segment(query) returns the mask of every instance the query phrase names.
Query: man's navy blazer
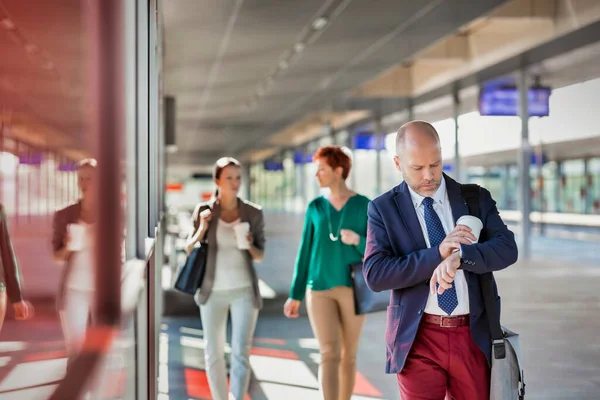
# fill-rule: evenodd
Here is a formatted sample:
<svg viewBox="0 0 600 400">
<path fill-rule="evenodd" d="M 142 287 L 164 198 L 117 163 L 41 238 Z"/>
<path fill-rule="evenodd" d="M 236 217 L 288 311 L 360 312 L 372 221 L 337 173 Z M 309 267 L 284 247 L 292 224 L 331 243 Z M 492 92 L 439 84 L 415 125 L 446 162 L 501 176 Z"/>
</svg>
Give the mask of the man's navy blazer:
<svg viewBox="0 0 600 400">
<path fill-rule="evenodd" d="M 391 290 L 390 303 L 387 309 L 387 322 L 385 338 L 387 352 L 386 373 L 400 373 L 416 335 L 428 298 L 430 277 L 442 260 L 437 246 L 432 248 L 427 247 L 407 184 L 404 182 L 372 201 L 368 208 L 368 221 L 367 242 L 363 272 L 368 287 L 375 292 Z M 480 242 L 470 245 L 462 245 L 462 260 L 461 268 L 464 272 L 468 287 L 469 297 L 471 335 L 490 363 L 491 338 L 477 274 L 501 270 L 517 262 L 518 252 L 513 233 L 509 230 L 500 217 L 494 200 L 486 189 L 480 188 L 480 213 L 484 227 L 480 235 Z M 470 214 L 468 208 L 461 195 L 461 184 L 443 174 L 455 224 L 459 217 Z M 500 314 L 500 299 L 495 281 L 494 289 L 497 306 Z"/>
</svg>

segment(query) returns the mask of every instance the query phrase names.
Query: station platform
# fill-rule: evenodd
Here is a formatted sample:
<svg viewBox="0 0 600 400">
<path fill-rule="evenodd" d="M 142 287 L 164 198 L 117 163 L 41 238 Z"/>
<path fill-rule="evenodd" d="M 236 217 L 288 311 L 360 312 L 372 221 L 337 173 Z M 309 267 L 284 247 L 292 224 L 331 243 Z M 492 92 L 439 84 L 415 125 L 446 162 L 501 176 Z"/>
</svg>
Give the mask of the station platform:
<svg viewBox="0 0 600 400">
<path fill-rule="evenodd" d="M 566 239 L 561 236 L 541 237 L 535 235 L 532 239 L 532 256 L 530 261 L 521 261 L 496 275 L 502 299 L 502 323 L 520 334 L 525 367 L 527 399 L 552 400 L 577 399 L 588 400 L 597 399 L 600 392 L 600 346 L 594 345 L 600 325 L 600 321 L 593 317 L 600 303 L 600 293 L 595 289 L 600 283 L 600 248 L 592 241 Z M 260 277 L 276 294 L 275 298 L 267 299 L 259 318 L 251 359 L 253 371 L 250 394 L 251 400 L 298 399 L 318 399 L 317 385 L 318 351 L 304 308 L 297 320 L 286 319 L 281 312 L 287 295 L 303 221 L 301 214 L 267 214 L 267 249 L 265 261 L 257 266 Z M 202 328 L 199 317 L 164 318 L 163 344 L 168 346 L 168 394 L 170 400 L 210 399 L 204 370 Z M 368 315 L 362 335 L 357 362 L 358 368 L 354 399 L 399 399 L 395 375 L 384 375 L 385 347 L 383 340 L 385 325 L 385 312 Z"/>
<path fill-rule="evenodd" d="M 533 236 L 532 241 L 532 257 L 496 274 L 502 298 L 502 323 L 521 335 L 528 399 L 551 400 L 575 399 L 588 400 L 597 399 L 600 392 L 600 347 L 597 339 L 600 323 L 596 316 L 600 298 L 597 288 L 600 284 L 600 249 L 595 242 L 551 237 Z M 260 315 L 251 356 L 253 374 L 248 398 L 253 400 L 318 399 L 317 383 L 318 351 L 304 308 L 299 319 L 289 320 L 282 315 L 282 308 L 288 292 L 303 221 L 302 215 L 267 213 L 267 249 L 265 261 L 256 267 L 269 295 L 265 296 L 265 306 Z M 0 336 L 0 399 L 44 400 L 62 378 L 66 361 L 63 340 L 53 303 L 44 299 L 49 288 L 44 288 L 44 297 L 36 296 L 29 290 L 36 307 L 36 317 L 30 321 L 18 322 L 8 317 Z M 201 400 L 210 399 L 204 368 L 202 328 L 197 311 L 195 315 L 163 317 L 159 353 L 159 400 Z M 399 399 L 395 376 L 384 374 L 385 348 L 383 341 L 385 325 L 385 312 L 368 315 L 362 335 L 357 362 L 357 376 L 354 400 Z M 46 259 L 45 264 L 36 265 L 36 280 L 40 288 L 46 274 L 51 282 L 56 272 Z"/>
</svg>

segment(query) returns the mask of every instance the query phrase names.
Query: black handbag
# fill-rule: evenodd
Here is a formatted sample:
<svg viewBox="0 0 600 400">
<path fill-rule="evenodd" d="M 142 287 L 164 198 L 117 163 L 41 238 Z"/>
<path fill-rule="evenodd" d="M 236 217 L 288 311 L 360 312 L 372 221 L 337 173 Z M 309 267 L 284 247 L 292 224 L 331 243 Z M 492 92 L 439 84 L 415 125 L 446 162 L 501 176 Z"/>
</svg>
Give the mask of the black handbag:
<svg viewBox="0 0 600 400">
<path fill-rule="evenodd" d="M 179 268 L 176 274 L 174 288 L 179 291 L 186 294 L 195 295 L 196 291 L 201 287 L 204 277 L 206 269 L 208 250 L 208 243 L 206 239 L 208 231 L 205 234 L 204 239 L 200 241 L 200 247 L 194 247 L 184 262 Z"/>
<path fill-rule="evenodd" d="M 183 264 L 179 267 L 174 284 L 174 288 L 179 291 L 186 294 L 194 295 L 199 288 L 201 287 L 206 269 L 208 246 L 208 242 L 203 242 L 200 247 L 193 248 Z"/>
<path fill-rule="evenodd" d="M 369 289 L 364 279 L 362 270 L 363 268 L 363 263 L 361 262 L 350 264 L 350 269 L 353 286 L 353 293 L 355 310 L 355 314 L 359 315 L 386 310 L 390 300 L 390 291 L 374 292 Z"/>
</svg>

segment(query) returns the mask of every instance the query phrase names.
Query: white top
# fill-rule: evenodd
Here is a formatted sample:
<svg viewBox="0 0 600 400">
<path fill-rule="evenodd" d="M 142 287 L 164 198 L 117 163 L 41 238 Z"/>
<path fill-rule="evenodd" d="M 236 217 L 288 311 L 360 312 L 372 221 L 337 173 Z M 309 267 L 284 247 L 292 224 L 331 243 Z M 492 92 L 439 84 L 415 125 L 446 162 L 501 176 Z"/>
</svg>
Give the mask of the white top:
<svg viewBox="0 0 600 400">
<path fill-rule="evenodd" d="M 245 256 L 244 252 L 248 250 L 238 250 L 235 233 L 233 227 L 240 222 L 240 218 L 230 223 L 224 221 L 219 218 L 216 235 L 217 249 L 215 278 L 212 291 L 221 291 L 251 287 L 252 283 L 251 278 L 246 266 Z"/>
<path fill-rule="evenodd" d="M 73 252 L 69 261 L 71 270 L 70 270 L 67 283 L 67 287 L 73 289 L 90 291 L 94 289 L 94 274 L 93 249 L 90 231 L 94 226 L 78 220 L 78 224 L 85 228 L 81 240 L 82 246 L 81 250 Z"/>
<path fill-rule="evenodd" d="M 454 221 L 450 204 L 447 193 L 445 179 L 442 178 L 441 185 L 432 197 L 434 201 L 432 206 L 440 219 L 446 235 L 452 231 L 455 227 Z M 456 273 L 454 280 L 458 300 L 458 304 L 451 315 L 463 315 L 469 313 L 469 303 L 468 286 L 464 275 L 464 271 L 459 269 Z M 431 247 L 425 221 L 424 212 L 424 206 L 422 203 L 424 197 L 416 193 L 409 186 L 412 202 L 415 207 L 417 216 L 420 223 L 427 247 Z M 447 314 L 438 306 L 437 297 L 437 293 L 432 294 L 430 292 L 426 305 L 425 312 L 429 314 L 446 316 Z"/>
</svg>

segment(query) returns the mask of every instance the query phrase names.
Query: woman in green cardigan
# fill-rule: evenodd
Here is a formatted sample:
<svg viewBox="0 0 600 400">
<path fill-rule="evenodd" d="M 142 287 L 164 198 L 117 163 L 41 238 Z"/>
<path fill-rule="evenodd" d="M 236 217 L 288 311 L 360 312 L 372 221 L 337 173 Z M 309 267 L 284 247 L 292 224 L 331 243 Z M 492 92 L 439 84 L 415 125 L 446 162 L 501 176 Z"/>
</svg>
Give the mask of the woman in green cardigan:
<svg viewBox="0 0 600 400">
<path fill-rule="evenodd" d="M 369 199 L 352 191 L 345 183 L 351 169 L 351 159 L 339 146 L 328 146 L 319 148 L 312 159 L 317 165 L 316 177 L 320 187 L 329 189 L 329 195 L 317 197 L 308 205 L 301 242 L 297 257 L 290 295 L 284 306 L 284 314 L 289 318 L 296 318 L 301 301 L 306 295 L 308 316 L 315 336 L 319 343 L 321 362 L 319 370 L 320 389 L 325 400 L 350 400 L 354 386 L 357 349 L 365 317 L 355 315 L 352 284 L 349 265 L 363 260 L 367 228 L 367 210 Z"/>
</svg>

